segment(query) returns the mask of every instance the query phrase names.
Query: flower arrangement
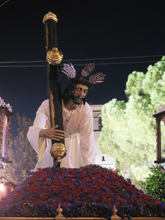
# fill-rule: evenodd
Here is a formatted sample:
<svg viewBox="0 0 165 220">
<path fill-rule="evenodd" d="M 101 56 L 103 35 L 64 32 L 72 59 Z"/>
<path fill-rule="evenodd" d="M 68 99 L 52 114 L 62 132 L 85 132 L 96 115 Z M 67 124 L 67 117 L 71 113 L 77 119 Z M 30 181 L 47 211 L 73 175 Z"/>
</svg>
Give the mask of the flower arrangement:
<svg viewBox="0 0 165 220">
<path fill-rule="evenodd" d="M 50 167 L 41 169 L 36 172 L 31 174 L 23 183 L 17 186 L 15 190 L 11 192 L 8 196 L 3 198 L 0 202 L 0 216 L 21 216 L 22 210 L 21 208 L 24 204 L 28 204 L 31 208 L 31 212 L 27 212 L 22 215 L 40 217 L 53 217 L 57 215 L 57 208 L 59 203 L 63 210 L 62 214 L 66 217 L 78 216 L 99 217 L 110 219 L 113 213 L 113 206 L 115 205 L 118 211 L 117 214 L 123 218 L 126 216 L 132 218 L 129 216 L 164 216 L 165 212 L 165 204 L 156 198 L 146 194 L 141 190 L 137 189 L 134 185 L 132 185 L 130 180 L 126 180 L 121 176 L 111 170 L 95 165 L 89 165 L 78 169 Z"/>
</svg>

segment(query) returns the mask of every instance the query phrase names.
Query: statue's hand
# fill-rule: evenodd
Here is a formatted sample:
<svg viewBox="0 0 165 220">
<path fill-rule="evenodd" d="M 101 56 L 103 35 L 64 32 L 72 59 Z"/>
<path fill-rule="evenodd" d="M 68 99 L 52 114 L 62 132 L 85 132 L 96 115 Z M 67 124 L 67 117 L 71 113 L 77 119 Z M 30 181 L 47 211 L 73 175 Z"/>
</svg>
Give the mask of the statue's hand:
<svg viewBox="0 0 165 220">
<path fill-rule="evenodd" d="M 64 139 L 64 132 L 65 131 L 61 130 L 56 129 L 58 128 L 58 125 L 55 126 L 47 129 L 41 129 L 39 133 L 39 136 L 42 137 L 48 138 L 54 140 L 60 141 L 60 139 Z"/>
</svg>

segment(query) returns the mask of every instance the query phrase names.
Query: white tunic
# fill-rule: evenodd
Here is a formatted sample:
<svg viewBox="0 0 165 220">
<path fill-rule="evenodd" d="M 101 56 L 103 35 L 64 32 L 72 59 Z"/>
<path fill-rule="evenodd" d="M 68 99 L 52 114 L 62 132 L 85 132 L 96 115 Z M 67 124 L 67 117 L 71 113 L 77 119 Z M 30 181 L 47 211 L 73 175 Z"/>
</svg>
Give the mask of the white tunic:
<svg viewBox="0 0 165 220">
<path fill-rule="evenodd" d="M 87 102 L 85 105 L 81 104 L 78 107 L 78 108 L 72 111 L 68 111 L 63 105 L 63 120 L 65 135 L 65 145 L 67 149 L 67 155 L 63 158 L 60 166 L 68 168 L 79 168 L 79 167 L 95 163 L 95 150 L 94 145 L 93 122 L 93 113 L 91 108 Z M 50 167 L 48 166 L 53 166 L 53 160 L 54 160 L 50 154 L 51 143 L 51 139 L 48 139 L 43 137 L 39 137 L 39 133 L 41 129 L 45 129 L 50 128 L 49 100 L 45 100 L 41 105 L 37 111 L 33 126 L 29 127 L 29 130 L 27 134 L 27 137 L 30 143 L 39 156 L 38 161 L 34 170 L 35 172 L 39 168 Z"/>
</svg>

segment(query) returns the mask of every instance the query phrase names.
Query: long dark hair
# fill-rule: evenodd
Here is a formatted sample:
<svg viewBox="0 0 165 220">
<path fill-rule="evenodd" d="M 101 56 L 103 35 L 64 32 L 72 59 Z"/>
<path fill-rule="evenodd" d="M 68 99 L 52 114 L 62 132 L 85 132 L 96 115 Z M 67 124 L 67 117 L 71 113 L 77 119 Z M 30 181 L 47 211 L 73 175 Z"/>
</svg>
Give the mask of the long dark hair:
<svg viewBox="0 0 165 220">
<path fill-rule="evenodd" d="M 74 93 L 75 88 L 75 84 L 73 83 L 69 83 L 69 86 L 68 84 L 64 91 L 62 95 L 62 98 L 64 102 L 64 104 L 67 104 L 69 100 L 72 96 Z"/>
</svg>

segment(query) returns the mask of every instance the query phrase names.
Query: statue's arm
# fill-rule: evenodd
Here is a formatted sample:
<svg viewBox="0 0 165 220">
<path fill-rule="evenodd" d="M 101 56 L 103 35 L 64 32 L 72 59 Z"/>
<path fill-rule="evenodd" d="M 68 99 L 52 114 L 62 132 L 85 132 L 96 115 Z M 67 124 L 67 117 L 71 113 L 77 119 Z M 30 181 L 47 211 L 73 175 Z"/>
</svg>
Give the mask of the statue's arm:
<svg viewBox="0 0 165 220">
<path fill-rule="evenodd" d="M 44 129 L 50 128 L 49 111 L 49 101 L 47 100 L 45 100 L 38 109 L 36 113 L 36 116 L 33 125 L 29 127 L 28 134 L 27 132 L 27 137 L 30 143 L 36 152 L 39 152 L 39 147 L 44 144 L 46 149 L 46 138 L 40 136 L 40 132 L 43 128 Z"/>
</svg>

